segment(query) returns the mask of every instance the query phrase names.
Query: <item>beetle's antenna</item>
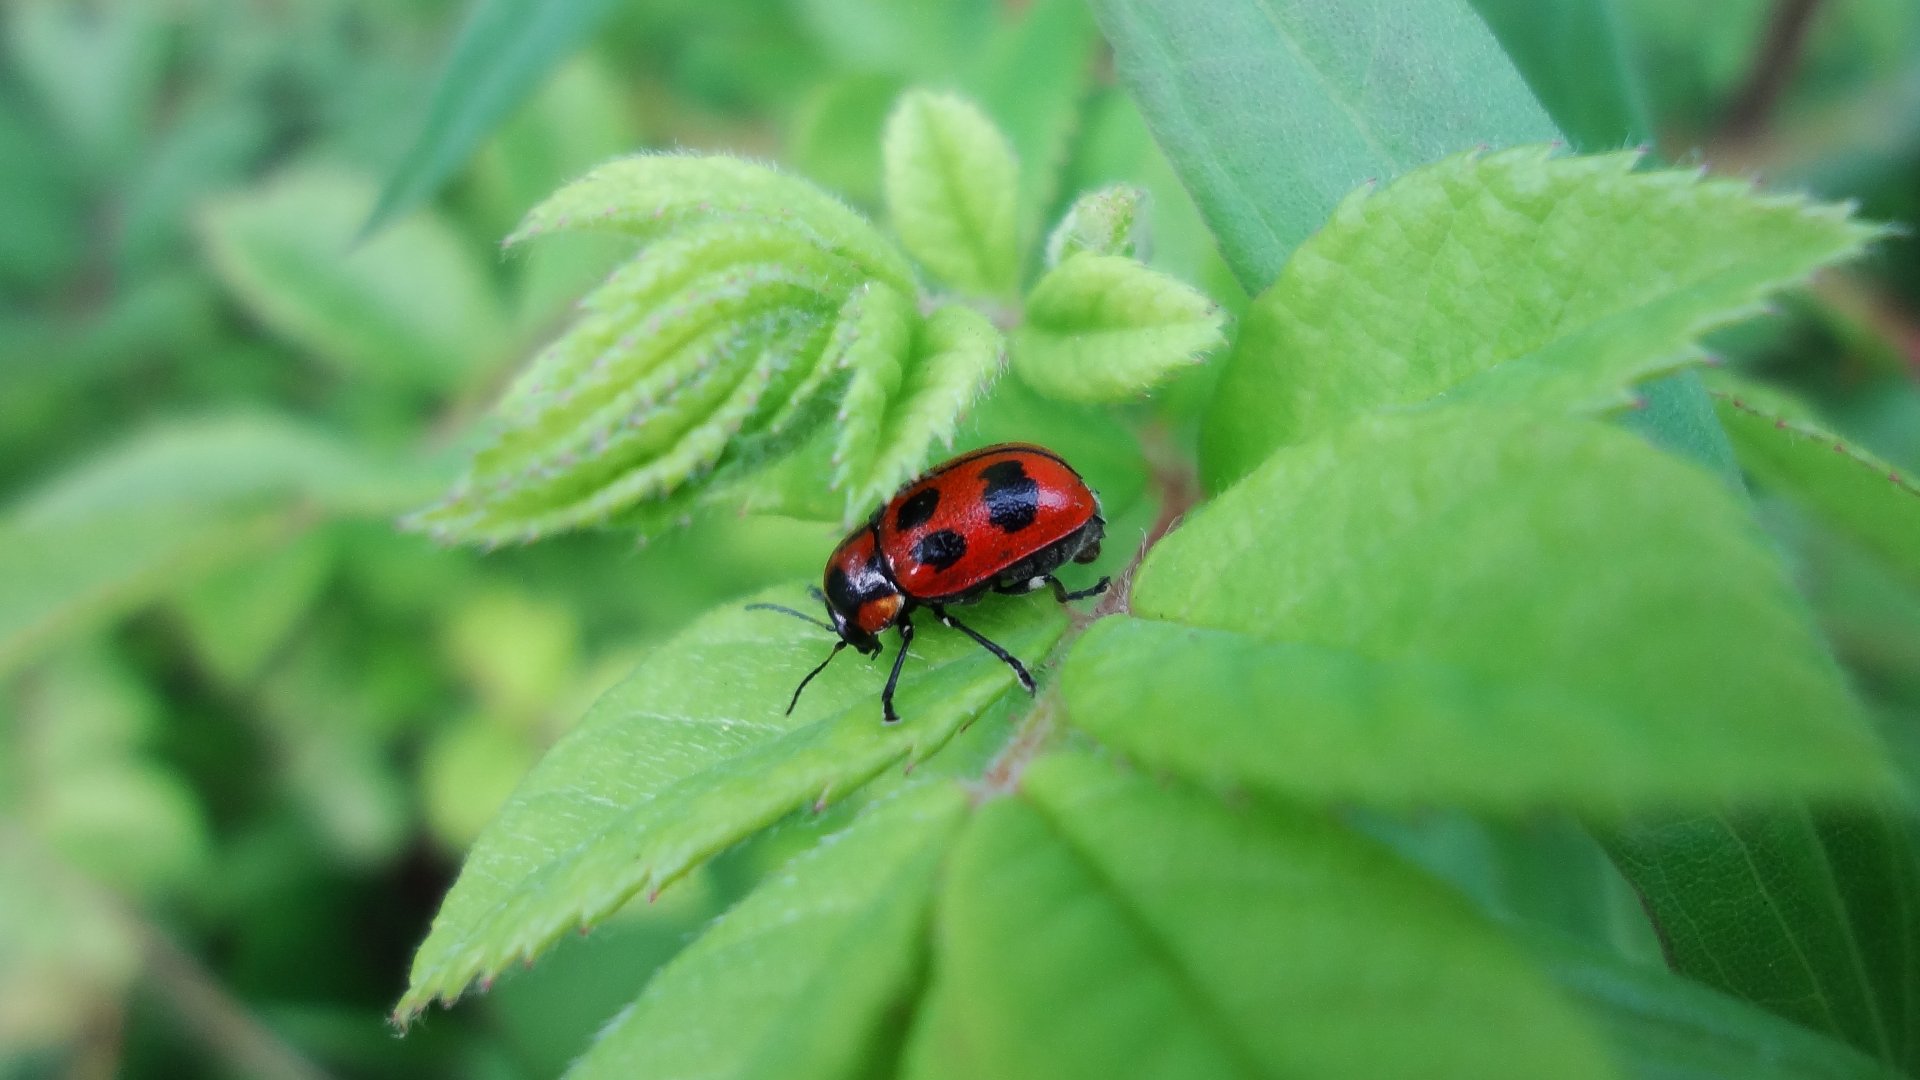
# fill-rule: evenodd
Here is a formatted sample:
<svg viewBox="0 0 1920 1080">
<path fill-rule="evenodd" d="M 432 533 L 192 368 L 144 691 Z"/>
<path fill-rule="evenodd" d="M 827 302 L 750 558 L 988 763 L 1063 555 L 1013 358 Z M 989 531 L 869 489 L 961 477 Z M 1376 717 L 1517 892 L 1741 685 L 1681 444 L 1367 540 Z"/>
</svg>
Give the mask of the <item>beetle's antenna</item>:
<svg viewBox="0 0 1920 1080">
<path fill-rule="evenodd" d="M 807 590 L 810 597 L 816 601 L 825 604 L 826 602 L 826 596 L 818 586 L 809 585 Z"/>
<path fill-rule="evenodd" d="M 786 713 L 790 715 L 795 707 L 802 692 L 811 680 L 823 671 L 828 665 L 848 644 L 842 640 L 835 643 L 827 658 L 805 676 L 795 690 Z"/>
<path fill-rule="evenodd" d="M 784 613 L 825 629 L 830 633 L 839 633 L 832 625 L 823 620 L 786 606 L 770 603 L 754 603 L 745 606 L 747 610 L 765 609 Z"/>
</svg>

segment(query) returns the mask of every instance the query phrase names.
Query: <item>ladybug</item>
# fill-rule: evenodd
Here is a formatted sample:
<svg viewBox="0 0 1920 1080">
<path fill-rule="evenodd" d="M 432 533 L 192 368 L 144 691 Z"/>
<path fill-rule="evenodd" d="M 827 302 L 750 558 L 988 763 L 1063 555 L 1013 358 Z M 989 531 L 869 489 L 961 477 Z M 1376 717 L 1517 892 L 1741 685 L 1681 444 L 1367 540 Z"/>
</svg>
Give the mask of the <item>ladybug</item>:
<svg viewBox="0 0 1920 1080">
<path fill-rule="evenodd" d="M 828 657 L 799 682 L 787 711 L 790 715 L 805 687 L 848 645 L 869 658 L 881 654 L 880 633 L 898 626 L 900 645 L 882 694 L 883 723 L 899 722 L 892 698 L 914 634 L 913 613 L 923 606 L 942 624 L 965 634 L 1011 668 L 1023 688 L 1032 694 L 1035 682 L 1023 664 L 1003 648 L 953 617 L 947 607 L 975 602 L 989 592 L 1018 595 L 1049 587 L 1061 603 L 1101 594 L 1110 582 L 1105 576 L 1089 588 L 1070 592 L 1053 572 L 1067 563 L 1090 563 L 1098 557 L 1105 528 L 1098 499 L 1075 470 L 1053 451 L 1034 444 L 1004 443 L 977 449 L 939 465 L 901 489 L 837 547 L 827 562 L 822 589 L 810 590 L 824 604 L 831 624 L 777 604 L 754 604 L 749 607 L 781 611 L 828 629 L 839 637 Z"/>
</svg>

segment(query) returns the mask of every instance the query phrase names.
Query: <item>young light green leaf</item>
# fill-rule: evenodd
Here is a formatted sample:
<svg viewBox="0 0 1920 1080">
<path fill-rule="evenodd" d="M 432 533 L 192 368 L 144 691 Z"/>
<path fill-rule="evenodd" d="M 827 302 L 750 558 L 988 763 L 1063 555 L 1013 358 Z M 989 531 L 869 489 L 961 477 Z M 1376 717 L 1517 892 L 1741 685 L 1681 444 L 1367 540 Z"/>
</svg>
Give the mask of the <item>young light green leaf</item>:
<svg viewBox="0 0 1920 1080">
<path fill-rule="evenodd" d="M 1563 992 L 1578 1003 L 1606 1040 L 1613 1057 L 1629 1076 L 1663 1080 L 1886 1080 L 1887 1073 L 1879 1063 L 1842 1043 L 1658 967 L 1633 964 L 1565 942 L 1528 934 L 1529 951 Z"/>
<path fill-rule="evenodd" d="M 1592 1037 L 1531 967 L 1454 894 L 1328 818 L 1289 808 L 1225 805 L 1194 792 L 1119 773 L 1107 762 L 1064 756 L 1037 760 L 1022 777 L 1017 795 L 983 805 L 950 860 L 941 898 L 932 998 L 942 1003 L 942 1024 L 971 1054 L 972 1075 L 1002 1078 L 1269 1076 L 1354 1077 L 1606 1077 L 1612 1074 Z"/>
<path fill-rule="evenodd" d="M 780 226 L 805 232 L 816 245 L 858 266 L 865 277 L 876 278 L 911 296 L 918 290 L 912 271 L 893 243 L 860 215 L 815 185 L 766 165 L 724 156 L 655 153 L 623 157 L 602 165 L 557 192 L 532 211 L 506 242 L 510 246 L 543 234 L 567 229 L 609 231 L 651 241 L 693 222 L 711 222 Z"/>
<path fill-rule="evenodd" d="M 1694 360 L 1700 335 L 1755 312 L 1766 295 L 1860 249 L 1876 230 L 1850 220 L 1846 207 L 1757 194 L 1750 185 L 1675 171 L 1636 171 L 1637 153 L 1558 158 L 1542 147 L 1458 157 L 1415 171 L 1381 192 L 1355 194 L 1336 210 L 1332 222 L 1302 245 L 1277 282 L 1250 307 L 1207 418 L 1202 451 L 1208 482 L 1218 488 L 1249 471 L 1274 448 L 1372 411 L 1416 406 L 1439 397 L 1518 401 L 1586 412 L 1624 403 L 1630 384 Z"/>
<path fill-rule="evenodd" d="M 923 963 L 936 873 L 967 814 L 967 795 L 957 784 L 922 785 L 864 813 L 851 827 L 802 855 L 726 915 L 655 977 L 639 1000 L 609 1026 L 566 1075 L 572 1080 L 712 1077 L 823 1080 L 871 1073 L 900 1002 L 909 995 Z"/>
<path fill-rule="evenodd" d="M 967 408 L 997 374 L 1004 356 L 1004 338 L 986 317 L 966 305 L 951 305 L 937 309 L 919 323 L 897 392 L 892 396 L 876 442 L 872 464 L 858 473 L 849 466 L 846 513 L 849 520 L 869 511 L 873 504 L 891 494 L 926 464 L 936 441 L 949 447 Z"/>
<path fill-rule="evenodd" d="M 251 314 L 277 333 L 361 379 L 444 391 L 501 357 L 511 343 L 503 332 L 502 307 L 480 258 L 445 222 L 429 211 L 414 215 L 357 244 L 354 237 L 374 193 L 371 183 L 356 173 L 310 165 L 283 174 L 262 188 L 222 198 L 209 205 L 200 221 L 201 237 L 217 275 Z"/>
<path fill-rule="evenodd" d="M 1733 442 L 1741 466 L 1764 485 L 1813 509 L 1824 521 L 1850 535 L 1912 581 L 1920 582 L 1920 486 L 1874 455 L 1827 431 L 1804 405 L 1779 392 L 1716 372 L 1709 382 L 1718 416 Z"/>
<path fill-rule="evenodd" d="M 1132 716 L 1075 715 L 1196 769 L 1270 787 L 1319 786 L 1353 776 L 1356 797 L 1380 796 L 1390 777 L 1448 799 L 1560 803 L 1591 811 L 1617 809 L 1608 792 L 1650 808 L 1732 794 L 1886 795 L 1891 778 L 1883 757 L 1776 559 L 1753 532 L 1745 506 L 1713 477 L 1610 425 L 1463 405 L 1355 425 L 1339 436 L 1286 448 L 1156 546 L 1135 578 L 1134 614 L 1312 648 L 1295 653 L 1226 641 L 1212 659 L 1184 650 L 1190 664 L 1214 664 L 1250 679 L 1243 688 L 1208 691 L 1260 711 L 1206 722 L 1232 733 L 1219 747 L 1173 748 L 1149 728 L 1165 695 L 1103 702 Z M 1527 762 L 1507 759 L 1526 710 L 1562 711 L 1537 732 Z M 1268 661 L 1302 668 L 1298 692 L 1251 670 Z M 1381 735 L 1427 740 L 1425 752 L 1379 750 Z M 1156 666 L 1143 676 L 1186 687 L 1195 671 Z M 1293 763 L 1251 749 L 1263 739 L 1309 758 Z M 1341 725 L 1330 729 L 1293 721 L 1296 705 Z"/>
<path fill-rule="evenodd" d="M 369 232 L 427 202 L 484 141 L 592 31 L 615 6 L 610 0 L 573 0 L 552 4 L 539 0 L 480 0 L 464 23 L 435 86 L 423 127 L 381 192 L 364 230 Z"/>
<path fill-rule="evenodd" d="M 670 494 L 718 462 L 732 443 L 785 426 L 832 372 L 816 377 L 833 317 L 862 278 L 856 266 L 816 245 L 808 232 L 787 225 L 710 222 L 680 230 L 625 266 L 583 302 L 584 317 L 537 358 L 500 403 L 498 435 L 476 454 L 470 472 L 444 501 L 409 520 L 410 525 L 449 539 L 495 542 L 531 539 L 558 529 L 605 522 L 616 512 Z"/>
<path fill-rule="evenodd" d="M 1017 164 L 1005 137 L 975 105 L 956 95 L 912 90 L 901 98 L 889 119 L 883 140 L 884 188 L 891 223 L 908 251 L 943 282 L 965 293 L 1005 297 L 1015 288 L 1019 267 L 1017 227 Z"/>
<path fill-rule="evenodd" d="M 832 485 L 843 489 L 869 476 L 878 452 L 889 405 L 898 395 L 919 321 L 911 299 L 890 289 L 861 295 L 849 301 L 858 308 L 843 311 L 831 351 L 852 374 L 837 413 Z"/>
<path fill-rule="evenodd" d="M 1032 387 L 1054 398 L 1085 403 L 1113 403 L 1134 398 L 1224 343 L 1222 311 L 1203 293 L 1128 257 L 1081 252 L 1044 274 L 1026 299 L 1026 322 L 1014 333 L 1011 348 L 1013 370 Z"/>
<path fill-rule="evenodd" d="M 1920 953 L 1914 949 L 1915 928 L 1920 926 L 1920 852 L 1910 822 L 1890 812 L 1820 810 L 1791 806 L 1742 813 L 1716 812 L 1679 819 L 1641 822 L 1601 836 L 1659 928 L 1670 964 L 1678 973 L 1747 1000 L 1807 1027 L 1847 1041 L 1891 1069 L 1911 1070 L 1920 1058 Z"/>
<path fill-rule="evenodd" d="M 1144 242 L 1147 193 L 1144 189 L 1128 184 L 1117 184 L 1083 195 L 1075 201 L 1049 236 L 1045 248 L 1046 265 L 1050 270 L 1075 254 L 1086 252 L 1098 255 L 1123 256 L 1145 260 Z"/>
<path fill-rule="evenodd" d="M 532 959 L 562 934 L 608 916 L 638 892 L 654 892 L 711 855 L 797 809 L 840 798 L 895 764 L 916 762 L 939 748 L 1012 682 L 1005 666 L 959 634 L 931 627 L 918 636 L 896 700 L 904 722 L 882 726 L 877 694 L 885 672 L 843 665 L 816 678 L 792 715 L 782 714 L 794 687 L 825 652 L 826 638 L 793 630 L 795 623 L 775 612 L 725 609 L 702 620 L 654 653 L 632 677 L 610 693 L 541 762 L 475 846 L 414 961 L 411 984 L 395 1011 L 404 1020 L 436 998 L 449 1001 L 475 980 L 488 981 L 512 962 Z M 1059 613 L 1001 607 L 968 620 L 1017 655 L 1038 659 L 1065 628 Z"/>
<path fill-rule="evenodd" d="M 1204 215 L 1242 287 L 1254 294 L 1273 281 L 1294 247 L 1320 227 L 1338 202 L 1358 184 L 1382 180 L 1475 145 L 1503 146 L 1552 140 L 1559 135 L 1495 40 L 1464 0 L 1425 0 L 1417 5 L 1381 0 L 1327 5 L 1313 0 L 1096 0 L 1093 11 L 1115 52 L 1116 65 L 1173 166 Z"/>
</svg>

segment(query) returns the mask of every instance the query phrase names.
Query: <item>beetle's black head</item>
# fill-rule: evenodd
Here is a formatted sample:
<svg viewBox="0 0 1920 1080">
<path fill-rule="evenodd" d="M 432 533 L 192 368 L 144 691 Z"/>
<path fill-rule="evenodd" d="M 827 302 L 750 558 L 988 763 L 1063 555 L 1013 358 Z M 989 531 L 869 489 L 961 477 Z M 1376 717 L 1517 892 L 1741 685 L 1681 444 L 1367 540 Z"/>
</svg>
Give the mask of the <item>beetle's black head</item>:
<svg viewBox="0 0 1920 1080">
<path fill-rule="evenodd" d="M 887 572 L 876 548 L 871 530 L 863 529 L 847 540 L 830 558 L 824 578 L 823 600 L 835 631 L 847 645 L 868 656 L 877 655 L 881 650 L 878 634 L 896 624 L 905 611 L 906 598 Z"/>
</svg>

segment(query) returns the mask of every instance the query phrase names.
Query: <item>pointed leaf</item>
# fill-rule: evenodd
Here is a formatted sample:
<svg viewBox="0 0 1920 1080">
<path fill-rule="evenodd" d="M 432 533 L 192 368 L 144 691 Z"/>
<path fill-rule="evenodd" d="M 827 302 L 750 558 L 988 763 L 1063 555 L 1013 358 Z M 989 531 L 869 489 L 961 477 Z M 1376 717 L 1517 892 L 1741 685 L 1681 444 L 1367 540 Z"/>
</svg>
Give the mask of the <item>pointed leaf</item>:
<svg viewBox="0 0 1920 1080">
<path fill-rule="evenodd" d="M 1289 255 L 1352 189 L 1478 145 L 1508 146 L 1554 139 L 1558 133 L 1498 45 L 1464 0 L 1425 0 L 1417 5 L 1379 0 L 1334 5 L 1308 0 L 1094 0 L 1094 12 L 1114 51 L 1119 74 L 1139 104 L 1158 142 L 1201 210 L 1241 285 L 1252 294 L 1272 283 Z"/>
<path fill-rule="evenodd" d="M 901 98 L 888 122 L 883 141 L 884 187 L 890 219 L 907 250 L 941 280 L 962 292 L 1003 297 L 1014 289 L 1019 267 L 1017 243 L 1017 164 L 1005 137 L 975 105 L 955 95 L 912 90 Z"/>
<path fill-rule="evenodd" d="M 466 162 L 480 145 L 598 25 L 616 6 L 609 0 L 570 0 L 556 4 L 537 0 L 481 0 L 473 7 L 451 49 L 430 99 L 423 127 L 385 185 L 364 229 L 371 231 L 427 202 Z"/>
<path fill-rule="evenodd" d="M 543 951 L 560 935 L 604 918 L 638 893 L 659 889 L 708 857 L 797 809 L 843 796 L 893 765 L 923 759 L 1012 684 L 1007 668 L 959 634 L 932 627 L 920 633 L 900 684 L 901 725 L 882 726 L 877 697 L 885 672 L 843 663 L 818 677 L 791 716 L 782 714 L 794 687 L 823 654 L 825 639 L 799 631 L 777 612 L 726 609 L 706 617 L 653 654 L 633 676 L 608 694 L 541 762 L 476 844 L 415 959 L 410 988 L 395 1011 L 402 1018 Z M 1018 656 L 1039 659 L 1065 627 L 1058 613 L 1009 606 L 984 611 L 970 622 Z"/>
<path fill-rule="evenodd" d="M 851 372 L 848 388 L 837 413 L 832 485 L 842 489 L 867 478 L 877 457 L 889 405 L 899 394 L 919 320 L 910 298 L 890 289 L 856 296 L 857 310 L 843 310 L 834 347 L 830 349 Z"/>
<path fill-rule="evenodd" d="M 1046 265 L 1050 270 L 1079 252 L 1145 259 L 1141 237 L 1145 230 L 1146 191 L 1138 186 L 1119 184 L 1083 195 L 1074 202 L 1050 235 L 1045 246 Z"/>
<path fill-rule="evenodd" d="M 1025 324 L 1014 334 L 1011 350 L 1014 370 L 1033 388 L 1061 400 L 1094 403 L 1122 402 L 1139 395 L 1224 343 L 1222 312 L 1204 294 L 1131 258 L 1085 252 L 1066 260 L 1043 276 L 1027 297 Z"/>
<path fill-rule="evenodd" d="M 768 432 L 818 391 L 831 372 L 819 372 L 831 320 L 862 276 L 850 262 L 818 247 L 806 231 L 787 225 L 707 222 L 679 231 L 624 266 L 582 303 L 586 314 L 525 371 L 499 406 L 498 431 L 448 498 L 408 522 L 448 539 L 494 542 L 532 539 L 556 530 L 603 522 L 616 512 L 671 493 L 717 463 L 734 440 Z"/>
<path fill-rule="evenodd" d="M 965 791 L 951 784 L 920 787 L 869 811 L 846 830 L 799 857 L 726 915 L 655 977 L 639 1000 L 608 1027 L 566 1075 L 573 1080 L 712 1077 L 823 1080 L 871 1073 L 876 1054 L 898 1038 L 889 1031 L 922 966 L 936 873 L 967 812 Z"/>
<path fill-rule="evenodd" d="M 202 239 L 217 275 L 248 311 L 273 331 L 358 378 L 413 387 L 448 390 L 499 357 L 508 346 L 500 303 L 480 256 L 438 216 L 424 211 L 392 225 L 378 236 L 356 243 L 356 233 L 372 196 L 373 186 L 358 174 L 316 166 L 286 172 L 262 188 L 220 199 L 208 206 L 200 222 Z"/>
<path fill-rule="evenodd" d="M 1807 506 L 1829 524 L 1847 533 L 1909 579 L 1920 584 L 1920 486 L 1879 458 L 1827 431 L 1805 406 L 1767 388 L 1717 374 L 1710 383 L 1717 414 L 1734 444 L 1741 466 L 1767 487 Z"/>
<path fill-rule="evenodd" d="M 950 448 L 956 431 L 968 407 L 998 373 L 1003 359 L 1004 338 L 985 317 L 969 307 L 956 305 L 939 308 L 919 323 L 898 391 L 890 399 L 877 441 L 873 464 L 861 473 L 853 473 L 847 488 L 848 520 L 868 512 L 875 502 L 890 495 L 929 463 L 936 442 Z"/>
<path fill-rule="evenodd" d="M 1117 773 L 1111 765 L 1076 756 L 1038 760 L 1021 779 L 1018 794 L 982 806 L 951 859 L 940 904 L 933 998 L 947 1012 L 936 1015 L 971 1056 L 972 1075 L 1001 1078 L 1156 1077 L 1602 1077 L 1611 1075 L 1592 1037 L 1524 960 L 1458 898 L 1373 844 L 1324 817 L 1293 809 L 1225 806 L 1207 797 Z"/>
<path fill-rule="evenodd" d="M 1462 405 L 1357 425 L 1340 436 L 1284 449 L 1157 545 L 1136 575 L 1133 613 L 1303 647 L 1297 651 L 1226 640 L 1215 655 L 1183 648 L 1193 668 L 1154 665 L 1125 679 L 1143 693 L 1095 691 L 1106 710 L 1075 710 L 1076 718 L 1206 774 L 1330 795 L 1345 776 L 1352 796 L 1383 798 L 1396 780 L 1441 799 L 1563 803 L 1584 810 L 1760 793 L 1864 797 L 1886 793 L 1891 779 L 1882 756 L 1776 559 L 1752 529 L 1745 506 L 1713 477 L 1611 426 Z M 1154 725 L 1169 701 L 1165 691 L 1203 673 L 1248 680 L 1199 692 L 1259 710 L 1204 722 L 1221 736 L 1175 748 Z M 1506 729 L 1534 710 L 1565 710 L 1533 733 Z M 1302 668 L 1298 688 L 1253 670 L 1268 662 Z M 1320 711 L 1333 728 L 1294 722 L 1295 705 Z M 1471 703 L 1482 698 L 1490 713 L 1482 725 Z M 1381 751 L 1379 740 L 1419 742 Z"/>
<path fill-rule="evenodd" d="M 1631 383 L 1690 362 L 1701 334 L 1754 312 L 1768 293 L 1856 252 L 1876 231 L 1851 221 L 1844 207 L 1757 194 L 1746 184 L 1672 171 L 1635 172 L 1636 153 L 1556 158 L 1544 149 L 1528 148 L 1483 156 L 1460 156 L 1414 172 L 1377 194 L 1359 193 L 1342 203 L 1330 224 L 1301 247 L 1274 286 L 1254 302 L 1220 381 L 1202 445 L 1208 481 L 1219 487 L 1249 470 L 1274 448 L 1372 411 L 1417 405 L 1441 397 L 1532 402 L 1575 411 L 1621 405 Z"/>
<path fill-rule="evenodd" d="M 603 164 L 554 194 L 530 213 L 506 243 L 510 246 L 539 235 L 562 230 L 608 231 L 652 241 L 694 221 L 779 225 L 804 231 L 817 245 L 858 266 L 865 276 L 877 278 L 912 296 L 916 288 L 913 273 L 893 243 L 860 215 L 813 184 L 765 165 L 724 156 L 655 153 L 630 156 Z"/>
<path fill-rule="evenodd" d="M 1676 971 L 1811 1028 L 1845 1040 L 1880 1062 L 1910 1072 L 1920 1061 L 1920 844 L 1907 820 L 1871 811 L 1810 810 L 1803 807 L 1744 813 L 1717 812 L 1618 829 L 1601 836 L 1659 928 L 1670 963 Z"/>
</svg>

